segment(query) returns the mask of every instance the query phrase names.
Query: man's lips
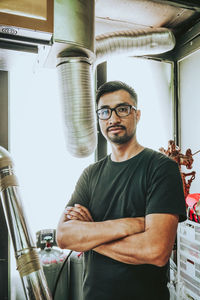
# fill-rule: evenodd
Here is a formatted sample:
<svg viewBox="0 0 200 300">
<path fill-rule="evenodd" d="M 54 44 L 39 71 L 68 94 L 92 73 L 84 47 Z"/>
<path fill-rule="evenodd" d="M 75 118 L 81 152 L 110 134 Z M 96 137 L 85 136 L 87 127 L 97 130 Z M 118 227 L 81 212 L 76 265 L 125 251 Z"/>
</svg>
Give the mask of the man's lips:
<svg viewBox="0 0 200 300">
<path fill-rule="evenodd" d="M 107 128 L 107 132 L 114 132 L 122 130 L 123 130 L 127 129 L 123 126 L 111 126 Z"/>
</svg>

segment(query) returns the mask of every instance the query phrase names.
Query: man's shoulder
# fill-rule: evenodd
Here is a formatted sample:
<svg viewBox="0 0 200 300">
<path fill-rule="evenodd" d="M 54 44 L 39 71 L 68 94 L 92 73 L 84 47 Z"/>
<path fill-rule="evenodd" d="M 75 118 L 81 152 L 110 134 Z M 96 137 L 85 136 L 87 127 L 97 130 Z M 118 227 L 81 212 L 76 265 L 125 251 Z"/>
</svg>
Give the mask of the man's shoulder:
<svg viewBox="0 0 200 300">
<path fill-rule="evenodd" d="M 103 166 L 107 164 L 109 160 L 109 156 L 108 155 L 104 157 L 98 161 L 91 164 L 86 168 L 87 172 L 91 173 L 92 172 L 96 171 L 102 167 Z"/>
<path fill-rule="evenodd" d="M 154 161 L 160 163 L 158 162 L 163 162 L 175 164 L 176 165 L 177 163 L 175 161 L 164 154 L 158 151 L 154 150 L 150 148 L 145 148 L 145 153 L 146 157 Z"/>
<path fill-rule="evenodd" d="M 168 172 L 175 172 L 175 173 L 179 172 L 178 167 L 178 165 L 176 161 L 170 158 L 164 154 L 155 150 L 148 148 L 146 148 L 146 157 L 149 162 L 149 166 L 151 170 L 153 170 L 151 169 L 157 170 L 161 169 Z"/>
</svg>

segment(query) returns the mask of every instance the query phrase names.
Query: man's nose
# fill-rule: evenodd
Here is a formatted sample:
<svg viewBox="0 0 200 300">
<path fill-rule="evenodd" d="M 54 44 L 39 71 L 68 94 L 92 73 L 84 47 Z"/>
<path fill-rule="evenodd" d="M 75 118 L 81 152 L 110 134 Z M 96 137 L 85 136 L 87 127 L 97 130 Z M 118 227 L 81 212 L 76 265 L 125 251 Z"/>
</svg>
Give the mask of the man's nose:
<svg viewBox="0 0 200 300">
<path fill-rule="evenodd" d="M 115 110 L 113 110 L 111 114 L 111 116 L 109 120 L 110 125 L 111 124 L 115 123 L 119 123 L 121 120 L 121 119 L 117 114 Z"/>
</svg>

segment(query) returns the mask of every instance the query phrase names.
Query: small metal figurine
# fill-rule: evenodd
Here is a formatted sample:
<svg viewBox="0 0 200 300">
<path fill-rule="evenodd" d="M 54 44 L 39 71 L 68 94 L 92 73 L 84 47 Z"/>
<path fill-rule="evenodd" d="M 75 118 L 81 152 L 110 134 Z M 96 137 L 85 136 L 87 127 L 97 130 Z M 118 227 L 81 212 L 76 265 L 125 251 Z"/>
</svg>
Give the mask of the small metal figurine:
<svg viewBox="0 0 200 300">
<path fill-rule="evenodd" d="M 191 149 L 187 149 L 185 154 L 183 154 L 180 152 L 181 150 L 175 143 L 173 140 L 169 140 L 168 143 L 168 149 L 166 150 L 162 147 L 158 150 L 170 158 L 174 160 L 178 163 L 179 168 L 183 183 L 183 186 L 185 198 L 186 198 L 189 193 L 190 187 L 192 182 L 195 178 L 196 171 L 193 171 L 189 173 L 185 173 L 181 171 L 181 167 L 182 165 L 186 166 L 187 169 L 192 169 L 192 165 L 194 160 L 193 157 L 193 156 L 199 152 L 200 152 L 200 150 L 192 154 Z M 189 177 L 188 176 L 192 176 L 187 180 L 186 181 L 186 177 Z"/>
</svg>

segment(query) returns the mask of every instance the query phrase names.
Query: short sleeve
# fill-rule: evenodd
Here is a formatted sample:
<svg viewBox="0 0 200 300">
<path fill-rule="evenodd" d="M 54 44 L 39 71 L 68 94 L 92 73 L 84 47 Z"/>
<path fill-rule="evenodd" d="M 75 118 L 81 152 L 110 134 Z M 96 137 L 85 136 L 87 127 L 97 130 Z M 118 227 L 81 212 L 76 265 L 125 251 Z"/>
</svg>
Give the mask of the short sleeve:
<svg viewBox="0 0 200 300">
<path fill-rule="evenodd" d="M 89 167 L 84 170 L 76 184 L 75 189 L 71 197 L 71 198 L 67 204 L 67 206 L 74 206 L 74 204 L 79 204 L 84 206 L 87 208 L 88 208 L 89 198 L 89 179 L 88 181 L 89 176 L 88 171 L 89 173 Z"/>
<path fill-rule="evenodd" d="M 186 220 L 186 210 L 184 194 L 183 189 L 183 185 L 180 173 L 178 166 L 176 162 L 166 157 L 167 158 L 161 158 L 158 163 L 154 163 L 151 169 L 149 178 L 148 187 L 146 207 L 146 214 L 161 213 L 166 213 L 175 214 L 179 215 L 179 222 Z"/>
</svg>

